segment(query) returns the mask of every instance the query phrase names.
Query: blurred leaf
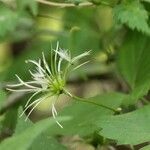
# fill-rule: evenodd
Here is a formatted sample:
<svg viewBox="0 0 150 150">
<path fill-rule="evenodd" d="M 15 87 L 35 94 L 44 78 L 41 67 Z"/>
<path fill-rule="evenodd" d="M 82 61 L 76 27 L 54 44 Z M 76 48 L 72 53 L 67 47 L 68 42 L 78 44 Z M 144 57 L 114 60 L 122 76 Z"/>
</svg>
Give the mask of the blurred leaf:
<svg viewBox="0 0 150 150">
<path fill-rule="evenodd" d="M 66 47 L 64 48 L 69 48 L 74 56 L 75 55 L 76 55 L 83 52 L 87 50 L 93 50 L 91 54 L 95 54 L 93 53 L 96 52 L 100 50 L 99 45 L 100 39 L 100 35 L 99 31 L 95 28 L 93 24 L 95 24 L 94 19 L 96 11 L 97 10 L 91 7 L 89 8 L 84 7 L 86 8 L 78 9 L 78 10 L 73 8 L 71 9 L 66 10 L 66 14 L 64 17 L 64 24 L 65 28 L 69 31 L 68 37 L 60 37 L 59 40 L 64 43 L 69 42 L 67 43 L 69 47 L 64 46 Z M 81 17 L 78 17 L 79 16 Z"/>
<path fill-rule="evenodd" d="M 122 144 L 128 144 L 135 145 L 146 142 L 150 141 L 150 105 L 148 105 L 138 110 L 125 114 L 116 116 L 112 116 L 104 119 L 98 122 L 99 126 L 103 129 L 99 133 L 103 136 L 110 139 L 116 140 L 119 145 Z"/>
<path fill-rule="evenodd" d="M 39 42 L 34 42 L 25 49 L 24 50 L 19 56 L 15 58 L 13 63 L 10 66 L 6 72 L 5 70 L 5 81 L 14 81 L 12 80 L 16 79 L 15 74 L 17 74 L 23 79 L 27 79 L 31 76 L 30 75 L 28 70 L 32 68 L 33 65 L 29 64 L 27 64 L 26 65 L 25 60 L 31 59 L 38 60 L 42 55 L 42 51 L 43 51 L 46 53 L 44 54 L 49 56 L 50 52 L 50 42 L 46 42 L 38 41 Z"/>
<path fill-rule="evenodd" d="M 31 11 L 33 15 L 37 15 L 38 13 L 38 8 L 36 0 L 17 0 L 18 8 L 21 9 L 21 10 L 26 8 L 26 7 L 30 8 Z"/>
<path fill-rule="evenodd" d="M 138 33 L 134 33 L 136 32 L 132 33 L 129 33 L 120 51 L 119 50 L 118 65 L 120 70 L 124 78 L 127 82 L 131 88 L 131 103 L 137 101 L 138 99 L 139 98 L 147 94 L 147 93 L 150 88 L 150 67 L 149 50 L 150 48 L 149 37 L 144 36 Z"/>
<path fill-rule="evenodd" d="M 93 50 L 91 54 L 91 55 L 93 54 L 94 56 L 95 52 L 95 51 L 99 50 L 98 40 L 99 40 L 97 33 L 91 29 L 92 28 L 87 25 L 85 25 L 84 28 L 77 27 L 73 27 L 70 32 L 69 42 L 70 50 L 72 50 L 72 53 L 76 53 L 74 54 L 76 55 L 83 52 L 87 50 L 87 51 L 89 50 Z"/>
<path fill-rule="evenodd" d="M 17 119 L 18 110 L 17 107 L 12 107 L 14 108 L 10 108 L 5 114 L 5 118 L 3 122 L 4 128 L 13 129 L 14 129 L 16 125 Z"/>
<path fill-rule="evenodd" d="M 122 3 L 118 5 L 114 8 L 114 16 L 116 20 L 121 22 L 122 24 L 126 24 L 130 28 L 134 30 L 135 29 L 144 33 L 150 34 L 150 29 L 147 22 L 148 20 L 148 13 L 145 9 L 143 5 L 138 1 L 137 0 L 133 0 L 133 1 Z"/>
<path fill-rule="evenodd" d="M 27 150 L 31 145 L 36 138 L 45 130 L 49 127 L 53 125 L 55 122 L 54 118 L 53 120 L 48 118 L 48 119 L 40 121 L 32 126 L 33 127 L 30 127 L 24 130 L 24 131 L 17 135 L 7 139 L 1 143 L 0 148 L 0 150 L 8 150 L 12 149 L 17 150 Z M 68 117 L 63 117 L 59 118 L 59 121 L 63 121 L 68 120 Z"/>
<path fill-rule="evenodd" d="M 83 102 L 79 101 L 81 102 L 76 102 L 69 106 L 63 109 L 63 111 L 59 113 L 59 116 L 69 115 L 72 119 L 71 121 L 65 122 L 61 125 L 65 128 L 61 129 L 55 125 L 55 126 L 50 129 L 49 128 L 49 132 L 53 132 L 54 134 L 58 133 L 57 134 L 71 135 L 76 134 L 83 136 L 85 136 L 91 134 L 95 131 L 100 129 L 100 128 L 96 126 L 95 122 L 98 120 L 100 121 L 101 119 L 102 118 L 106 116 L 110 116 L 114 114 L 114 112 L 105 108 L 91 104 Z M 91 101 L 116 109 L 119 107 L 124 97 L 124 95 L 117 93 L 108 93 L 106 94 L 100 95 L 92 98 L 86 99 L 90 101 Z"/>
<path fill-rule="evenodd" d="M 143 0 L 141 1 L 148 2 L 150 3 L 150 0 Z"/>
<path fill-rule="evenodd" d="M 14 108 L 9 108 L 4 115 L 4 117 L 1 123 L 0 132 L 0 133 L 2 136 L 1 135 L 0 140 L 2 140 L 7 137 L 11 136 L 13 134 L 16 127 L 17 121 L 18 107 L 12 107 Z"/>
<path fill-rule="evenodd" d="M 150 150 L 150 145 L 146 145 L 148 146 L 145 146 L 139 150 Z"/>
<path fill-rule="evenodd" d="M 2 75 L 3 71 L 7 69 L 7 68 L 10 64 L 12 59 L 11 50 L 10 43 L 8 42 L 1 42 L 0 45 L 0 79 L 1 77 L 1 73 Z"/>
<path fill-rule="evenodd" d="M 23 11 L 18 11 L 18 15 L 19 15 L 17 27 L 14 31 L 14 32 L 11 33 L 11 40 L 15 43 L 19 43 L 21 40 L 21 42 L 27 40 L 28 40 L 33 37 L 33 34 L 35 34 L 35 27 L 34 29 L 35 25 L 35 21 L 31 15 L 27 12 Z"/>
<path fill-rule="evenodd" d="M 5 36 L 6 35 L 11 33 L 15 28 L 17 24 L 18 14 L 14 11 L 5 6 L 0 3 L 0 38 Z"/>
</svg>

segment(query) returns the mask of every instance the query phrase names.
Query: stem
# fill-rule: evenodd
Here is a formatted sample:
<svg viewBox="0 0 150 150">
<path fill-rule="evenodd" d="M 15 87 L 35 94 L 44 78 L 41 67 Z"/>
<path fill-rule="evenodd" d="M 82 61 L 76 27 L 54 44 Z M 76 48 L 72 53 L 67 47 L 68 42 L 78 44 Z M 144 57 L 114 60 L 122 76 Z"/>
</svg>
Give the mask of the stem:
<svg viewBox="0 0 150 150">
<path fill-rule="evenodd" d="M 43 4 L 56 7 L 76 7 L 76 4 L 70 3 L 64 3 L 52 2 L 45 0 L 35 0 L 38 2 L 42 4 Z M 84 6 L 86 7 L 87 6 L 93 6 L 93 3 L 89 2 L 82 2 L 84 3 L 79 3 L 77 6 L 85 7 Z"/>
<path fill-rule="evenodd" d="M 104 108 L 108 109 L 112 111 L 116 112 L 118 111 L 114 109 L 104 105 L 96 103 L 97 102 L 87 101 L 86 99 L 75 96 L 73 96 L 73 98 L 79 101 L 80 101 L 93 104 Z"/>
<path fill-rule="evenodd" d="M 106 109 L 110 110 L 116 113 L 119 112 L 113 108 L 106 106 L 102 104 L 99 104 L 93 101 L 89 101 L 83 98 L 81 98 L 77 96 L 70 94 L 68 91 L 64 90 L 65 95 L 66 94 L 70 97 L 75 99 L 75 100 L 83 102 L 92 104 L 97 106 L 102 107 Z"/>
</svg>

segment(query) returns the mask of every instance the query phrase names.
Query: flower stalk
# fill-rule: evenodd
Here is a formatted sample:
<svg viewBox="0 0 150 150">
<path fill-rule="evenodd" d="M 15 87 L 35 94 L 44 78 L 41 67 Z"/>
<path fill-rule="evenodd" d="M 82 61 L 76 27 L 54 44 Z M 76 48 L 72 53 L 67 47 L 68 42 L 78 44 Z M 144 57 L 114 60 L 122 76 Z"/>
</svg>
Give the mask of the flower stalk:
<svg viewBox="0 0 150 150">
<path fill-rule="evenodd" d="M 115 109 L 104 105 L 102 104 L 97 103 L 93 101 L 85 100 L 87 99 L 83 98 L 73 95 L 66 90 L 64 90 L 64 93 L 70 97 L 77 101 L 88 103 L 101 107 L 102 107 L 109 110 L 114 111 L 112 112 L 116 113 L 118 112 L 119 111 Z"/>
</svg>

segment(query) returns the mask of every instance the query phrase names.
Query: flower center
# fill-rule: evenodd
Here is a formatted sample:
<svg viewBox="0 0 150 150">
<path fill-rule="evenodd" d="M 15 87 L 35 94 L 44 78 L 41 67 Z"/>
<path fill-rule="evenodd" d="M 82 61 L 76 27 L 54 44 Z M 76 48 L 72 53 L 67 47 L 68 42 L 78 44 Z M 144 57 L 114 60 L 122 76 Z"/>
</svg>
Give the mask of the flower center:
<svg viewBox="0 0 150 150">
<path fill-rule="evenodd" d="M 63 92 L 63 90 L 65 86 L 65 81 L 61 78 L 58 76 L 58 77 L 54 79 L 52 83 L 50 89 L 51 89 L 51 93 L 52 92 L 55 94 L 62 94 Z"/>
</svg>

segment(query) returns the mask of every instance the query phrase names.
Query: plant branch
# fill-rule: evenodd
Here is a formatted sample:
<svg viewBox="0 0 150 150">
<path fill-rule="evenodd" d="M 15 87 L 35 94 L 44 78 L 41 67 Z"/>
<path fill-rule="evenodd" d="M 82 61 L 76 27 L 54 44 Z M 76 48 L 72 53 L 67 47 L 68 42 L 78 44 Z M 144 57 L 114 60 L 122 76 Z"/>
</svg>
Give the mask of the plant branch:
<svg viewBox="0 0 150 150">
<path fill-rule="evenodd" d="M 76 7 L 77 6 L 82 7 L 93 6 L 94 4 L 90 2 L 85 2 L 77 4 L 73 3 L 64 3 L 52 2 L 45 0 L 36 0 L 37 2 L 43 4 L 55 7 L 60 7 L 64 8 L 65 7 Z"/>
</svg>

